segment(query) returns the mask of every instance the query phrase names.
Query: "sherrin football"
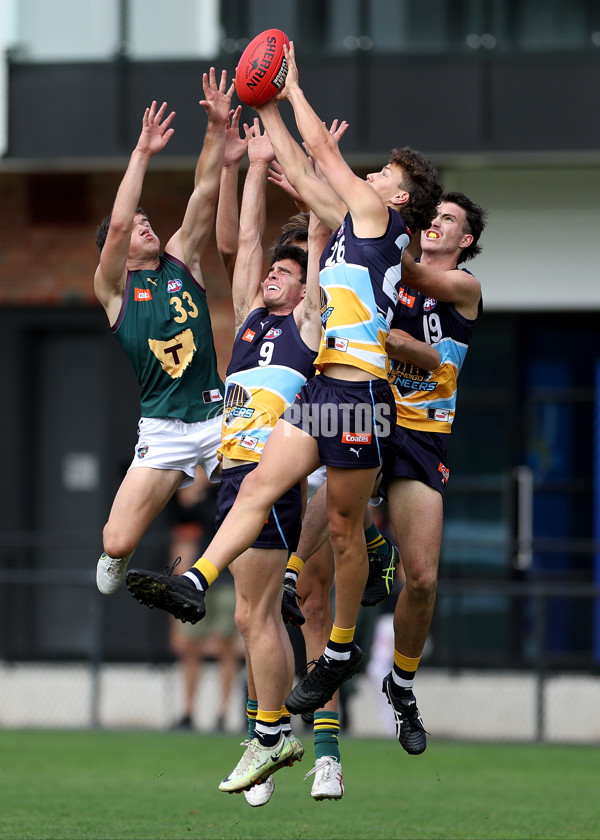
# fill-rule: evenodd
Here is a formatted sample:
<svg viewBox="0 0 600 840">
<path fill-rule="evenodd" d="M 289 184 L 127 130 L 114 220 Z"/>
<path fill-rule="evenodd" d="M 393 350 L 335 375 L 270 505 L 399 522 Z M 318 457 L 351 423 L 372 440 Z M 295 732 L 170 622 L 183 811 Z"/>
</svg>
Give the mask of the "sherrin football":
<svg viewBox="0 0 600 840">
<path fill-rule="evenodd" d="M 276 29 L 270 29 L 264 31 L 255 37 L 248 45 L 240 58 L 235 75 L 235 84 L 238 97 L 245 105 L 258 106 L 264 104 L 274 97 L 284 86 L 288 68 L 283 49 L 284 44 L 289 46 L 289 40 L 283 31 Z"/>
</svg>

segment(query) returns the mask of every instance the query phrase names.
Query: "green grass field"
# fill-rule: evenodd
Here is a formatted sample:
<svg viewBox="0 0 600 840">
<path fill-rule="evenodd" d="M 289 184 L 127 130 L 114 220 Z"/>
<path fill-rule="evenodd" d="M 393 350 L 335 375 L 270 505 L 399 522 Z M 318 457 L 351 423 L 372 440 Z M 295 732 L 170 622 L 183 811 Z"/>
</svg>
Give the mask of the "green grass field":
<svg viewBox="0 0 600 840">
<path fill-rule="evenodd" d="M 314 802 L 310 796 L 310 782 L 302 778 L 312 766 L 313 753 L 310 734 L 303 738 L 307 752 L 301 764 L 277 772 L 275 794 L 267 806 L 252 810 L 242 796 L 219 793 L 217 785 L 241 756 L 240 737 L 160 733 L 0 731 L 0 838 L 14 840 L 53 838 L 60 840 L 219 838 L 243 838 L 327 840 L 331 838 L 428 838 L 502 838 L 574 838 L 600 838 L 600 750 L 586 747 L 431 743 L 422 757 L 408 757 L 395 740 L 342 739 L 345 795 L 340 802 Z"/>
</svg>

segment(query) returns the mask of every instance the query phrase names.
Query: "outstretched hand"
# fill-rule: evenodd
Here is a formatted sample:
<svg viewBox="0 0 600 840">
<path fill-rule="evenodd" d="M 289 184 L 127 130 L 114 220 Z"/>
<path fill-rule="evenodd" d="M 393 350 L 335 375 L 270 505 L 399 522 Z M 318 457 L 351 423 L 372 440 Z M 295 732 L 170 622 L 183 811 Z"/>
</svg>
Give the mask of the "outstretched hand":
<svg viewBox="0 0 600 840">
<path fill-rule="evenodd" d="M 246 136 L 240 136 L 239 127 L 239 122 L 242 109 L 241 105 L 229 111 L 229 119 L 226 125 L 224 159 L 223 166 L 237 165 L 242 160 L 246 153 L 248 145 L 248 140 Z"/>
<path fill-rule="evenodd" d="M 231 100 L 234 89 L 234 82 L 227 89 L 227 71 L 222 71 L 220 80 L 217 86 L 215 67 L 211 67 L 208 74 L 203 73 L 203 88 L 205 98 L 199 102 L 205 109 L 210 122 L 219 122 L 228 123 L 231 106 Z"/>
<path fill-rule="evenodd" d="M 261 128 L 259 118 L 254 118 L 253 125 L 244 124 L 245 135 L 248 143 L 248 154 L 250 163 L 257 162 L 264 162 L 268 164 L 274 160 L 275 154 L 270 140 L 266 132 L 261 135 Z"/>
<path fill-rule="evenodd" d="M 298 192 L 290 183 L 284 173 L 280 165 L 277 161 L 273 161 L 269 170 L 268 180 L 279 187 L 290 196 L 302 212 L 308 212 L 309 209 Z M 332 121 L 329 131 L 338 143 L 350 125 L 344 120 L 338 120 L 337 118 Z M 319 169 L 315 166 L 315 171 L 318 178 L 324 179 Z M 314 167 L 314 163 L 309 156 L 308 159 Z M 302 146 L 306 149 L 304 142 Z"/>
<path fill-rule="evenodd" d="M 153 101 L 150 107 L 144 110 L 142 130 L 136 146 L 137 150 L 149 155 L 154 155 L 164 148 L 175 131 L 170 125 L 175 116 L 174 110 L 165 118 L 164 117 L 167 107 L 166 101 L 157 109 L 157 102 Z"/>
<path fill-rule="evenodd" d="M 280 187 L 284 192 L 288 194 L 297 205 L 305 205 L 300 195 L 295 188 L 291 185 L 278 162 L 274 160 L 269 168 L 268 181 Z"/>
<path fill-rule="evenodd" d="M 285 44 L 283 46 L 284 55 L 288 68 L 285 84 L 282 91 L 274 98 L 279 101 L 287 98 L 290 90 L 299 88 L 299 76 L 295 58 L 295 51 L 294 42 L 291 40 L 289 46 Z"/>
</svg>

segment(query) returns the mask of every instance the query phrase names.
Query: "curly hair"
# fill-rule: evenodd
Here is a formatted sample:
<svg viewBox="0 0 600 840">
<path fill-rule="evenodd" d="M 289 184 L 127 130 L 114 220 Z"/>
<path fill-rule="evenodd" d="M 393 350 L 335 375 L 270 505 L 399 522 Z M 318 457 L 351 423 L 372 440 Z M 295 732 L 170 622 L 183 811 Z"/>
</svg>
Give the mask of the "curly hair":
<svg viewBox="0 0 600 840">
<path fill-rule="evenodd" d="M 287 244 L 280 244 L 274 248 L 271 263 L 271 268 L 275 262 L 288 259 L 296 261 L 301 269 L 301 275 L 300 282 L 305 285 L 306 279 L 308 256 L 306 251 L 299 247 Z"/>
<path fill-rule="evenodd" d="M 112 216 L 112 210 L 101 222 L 96 231 L 95 242 L 100 252 L 102 252 L 107 236 Z M 142 207 L 138 206 L 135 211 L 134 216 L 140 214 L 145 216 L 147 215 Z"/>
<path fill-rule="evenodd" d="M 277 248 L 283 245 L 287 245 L 293 243 L 308 242 L 308 230 L 309 214 L 303 213 L 299 213 L 287 219 L 289 220 L 282 226 L 280 235 L 276 239 L 271 247 L 271 253 L 274 253 Z"/>
<path fill-rule="evenodd" d="M 391 150 L 388 163 L 402 168 L 404 175 L 401 185 L 409 194 L 409 201 L 400 211 L 408 227 L 413 234 L 418 230 L 426 229 L 436 214 L 436 209 L 443 191 L 443 187 L 438 179 L 438 171 L 422 154 L 408 147 Z"/>
<path fill-rule="evenodd" d="M 459 206 L 465 211 L 466 221 L 464 232 L 472 234 L 474 241 L 461 252 L 460 261 L 466 261 L 475 257 L 481 253 L 482 249 L 478 244 L 479 239 L 486 225 L 488 213 L 485 209 L 468 198 L 464 193 L 456 191 L 451 191 L 444 193 L 441 197 L 440 202 L 450 202 Z"/>
</svg>

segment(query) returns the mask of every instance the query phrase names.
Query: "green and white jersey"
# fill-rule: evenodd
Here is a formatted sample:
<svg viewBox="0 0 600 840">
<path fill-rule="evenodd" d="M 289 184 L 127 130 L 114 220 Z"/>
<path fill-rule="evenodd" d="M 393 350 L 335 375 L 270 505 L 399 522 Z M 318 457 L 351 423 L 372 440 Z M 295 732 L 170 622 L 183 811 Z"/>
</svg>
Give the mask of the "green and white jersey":
<svg viewBox="0 0 600 840">
<path fill-rule="evenodd" d="M 133 364 L 141 389 L 141 415 L 147 417 L 163 417 L 176 418 L 189 423 L 201 421 L 222 413 L 224 387 L 218 373 L 212 329 L 205 291 L 195 280 L 181 261 L 165 253 L 160 258 L 160 269 L 128 272 L 121 311 L 112 329 Z"/>
</svg>

